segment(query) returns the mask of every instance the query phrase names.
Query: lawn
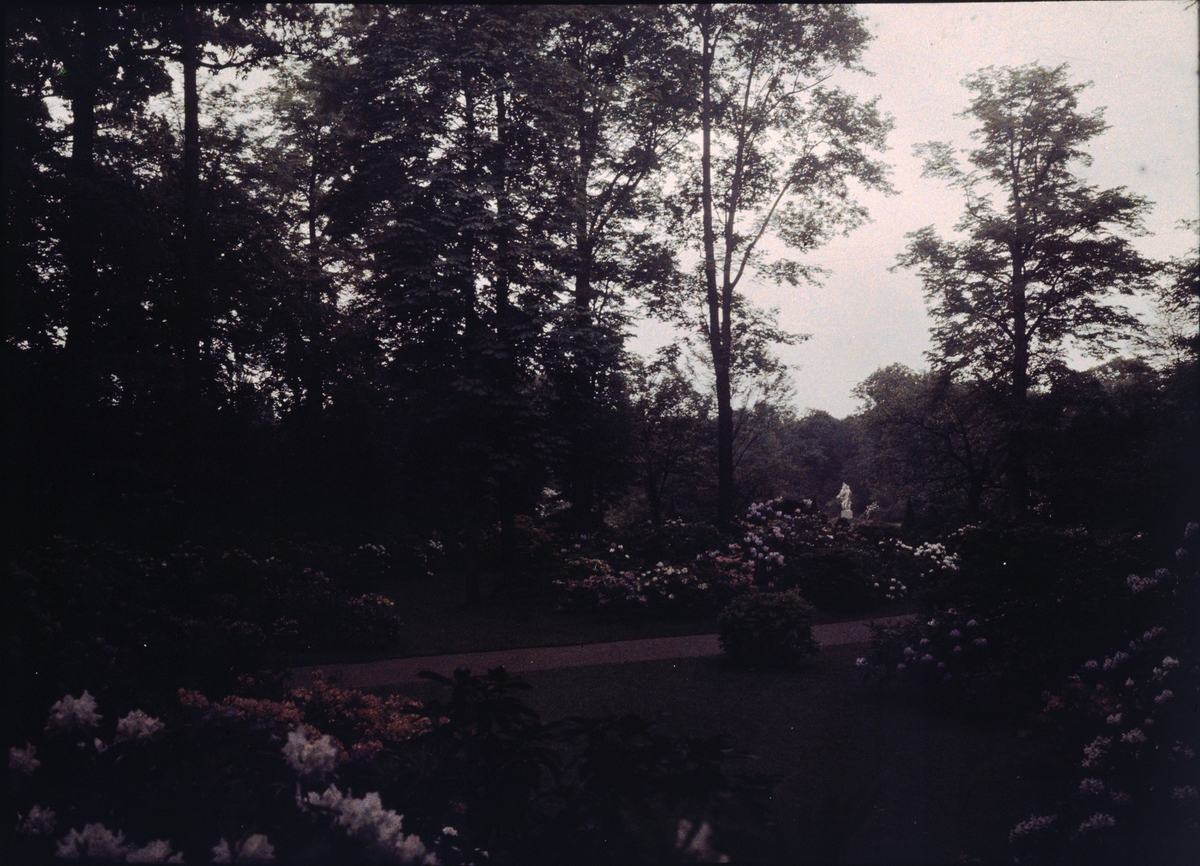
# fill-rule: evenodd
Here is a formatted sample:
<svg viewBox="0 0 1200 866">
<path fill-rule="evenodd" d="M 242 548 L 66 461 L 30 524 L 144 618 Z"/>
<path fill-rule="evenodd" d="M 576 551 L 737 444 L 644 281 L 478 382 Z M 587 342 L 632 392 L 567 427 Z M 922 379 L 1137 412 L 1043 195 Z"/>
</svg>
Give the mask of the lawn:
<svg viewBox="0 0 1200 866">
<path fill-rule="evenodd" d="M 1011 727 L 967 724 L 866 683 L 854 663 L 865 647 L 831 647 L 799 669 L 791 671 L 746 670 L 719 657 L 587 667 L 530 673 L 525 678 L 534 687 L 522 696 L 546 721 L 574 715 L 595 716 L 632 713 L 662 718 L 661 727 L 668 733 L 699 735 L 728 734 L 731 745 L 757 755 L 757 760 L 731 763 L 730 773 L 769 773 L 781 777 L 772 802 L 773 815 L 788 847 L 784 862 L 911 863 L 1013 862 L 1006 834 L 1058 789 L 1052 782 L 1060 763 L 1048 746 Z M 430 685 L 420 684 L 402 690 L 416 698 L 431 694 Z"/>
</svg>

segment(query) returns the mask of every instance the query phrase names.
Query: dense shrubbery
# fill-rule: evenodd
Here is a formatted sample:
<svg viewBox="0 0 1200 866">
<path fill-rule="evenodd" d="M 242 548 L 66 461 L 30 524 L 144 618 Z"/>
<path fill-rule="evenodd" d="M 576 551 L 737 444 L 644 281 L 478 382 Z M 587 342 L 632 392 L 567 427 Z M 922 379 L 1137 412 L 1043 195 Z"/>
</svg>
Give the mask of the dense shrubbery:
<svg viewBox="0 0 1200 866">
<path fill-rule="evenodd" d="M 1058 811 L 1048 815 L 1034 816 L 1014 829 L 1010 838 L 1022 853 L 1021 862 L 1156 863 L 1186 862 L 1200 847 L 1200 728 L 1197 724 L 1200 704 L 1200 657 L 1196 621 L 1200 608 L 1200 526 L 1191 522 L 1170 566 L 1128 575 L 1125 581 L 1129 631 L 1106 650 L 1080 662 L 1077 668 L 1044 693 L 1037 721 L 1058 739 L 1072 766 Z"/>
<path fill-rule="evenodd" d="M 1094 537 L 1083 529 L 1064 530 L 1035 525 L 1017 528 L 964 528 L 945 538 L 954 567 L 930 574 L 925 591 L 929 615 L 903 628 L 880 634 L 872 660 L 881 674 L 919 683 L 931 693 L 958 701 L 985 714 L 1002 713 L 1017 714 L 1035 707 L 1042 691 L 1069 673 L 1080 660 L 1099 655 L 1128 639 L 1129 623 L 1150 619 L 1164 601 L 1130 597 L 1125 575 L 1146 561 L 1150 549 L 1137 537 Z"/>
<path fill-rule="evenodd" d="M 563 611 L 650 609 L 719 611 L 740 593 L 755 587 L 767 592 L 796 588 L 820 609 L 841 612 L 872 609 L 906 598 L 919 583 L 956 566 L 952 560 L 932 556 L 930 547 L 914 548 L 897 539 L 886 527 L 827 521 L 802 503 L 779 501 L 752 504 L 745 518 L 724 536 L 710 526 L 670 522 L 659 532 L 643 537 L 635 533 L 620 542 L 585 536 L 563 550 L 565 578 L 555 581 L 561 590 Z M 647 550 L 665 555 L 659 560 L 647 559 Z"/>
<path fill-rule="evenodd" d="M 217 551 L 186 545 L 157 556 L 143 555 L 102 543 L 82 544 L 59 540 L 12 563 L 6 594 L 13 625 L 9 647 L 10 682 L 18 707 L 38 708 L 54 696 L 88 687 L 101 694 L 139 700 L 183 686 L 226 693 L 234 688 L 240 675 L 271 668 L 280 652 L 312 647 L 369 648 L 395 643 L 401 628 L 391 601 L 379 595 L 350 593 L 324 573 L 292 560 L 269 556 L 259 558 L 240 550 Z"/>
<path fill-rule="evenodd" d="M 1146 567 L 1150 554 L 1140 537 L 1093 537 L 1083 530 L 1054 530 L 1044 527 L 994 530 L 968 529 L 948 539 L 961 555 L 961 571 L 930 589 L 938 600 L 963 599 L 958 606 L 935 605 L 931 616 L 900 629 L 880 630 L 872 656 L 875 674 L 918 687 L 930 697 L 988 715 L 1035 719 L 1039 728 L 1061 745 L 1068 787 L 1057 811 L 1022 821 L 1010 834 L 1023 862 L 1179 862 L 1200 843 L 1200 771 L 1195 707 L 1200 706 L 1200 669 L 1195 619 L 1200 612 L 1200 575 L 1197 570 L 1200 527 L 1192 523 L 1170 567 Z"/>
<path fill-rule="evenodd" d="M 718 617 L 719 637 L 722 648 L 732 660 L 746 664 L 784 667 L 796 664 L 807 656 L 818 652 L 819 648 L 812 636 L 813 609 L 795 589 L 778 592 L 748 592 L 734 599 Z"/>
<path fill-rule="evenodd" d="M 8 753 L 18 813 L 17 854 L 29 860 L 58 855 L 149 862 L 240 862 L 274 858 L 284 861 L 326 861 L 585 863 L 716 861 L 719 848 L 758 857 L 772 852 L 773 838 L 760 832 L 769 779 L 729 780 L 721 765 L 731 754 L 720 739 L 683 740 L 667 737 L 637 717 L 542 723 L 513 693 L 526 685 L 498 669 L 481 678 L 459 670 L 453 679 L 440 678 L 448 693 L 424 706 L 319 684 L 272 700 L 249 696 L 210 701 L 198 692 L 181 690 L 176 701 L 157 718 L 136 710 L 119 719 L 87 693 L 56 702 L 43 732 Z"/>
</svg>

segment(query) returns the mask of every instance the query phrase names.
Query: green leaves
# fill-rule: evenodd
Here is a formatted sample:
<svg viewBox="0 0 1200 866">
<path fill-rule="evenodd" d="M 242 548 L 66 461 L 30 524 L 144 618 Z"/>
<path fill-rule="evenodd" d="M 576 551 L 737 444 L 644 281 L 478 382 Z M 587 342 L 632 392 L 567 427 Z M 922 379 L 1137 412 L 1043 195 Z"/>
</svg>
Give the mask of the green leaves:
<svg viewBox="0 0 1200 866">
<path fill-rule="evenodd" d="M 925 176 L 940 178 L 965 192 L 966 208 L 956 228 L 967 236 L 963 241 L 944 241 L 931 226 L 910 234 L 908 249 L 898 257 L 899 266 L 916 270 L 922 279 L 934 319 L 934 366 L 1006 385 L 1011 390 L 1037 386 L 1063 355 L 1068 337 L 1083 350 L 1102 357 L 1113 349 L 1114 341 L 1139 330 L 1138 320 L 1108 299 L 1114 294 L 1131 294 L 1146 287 L 1156 268 L 1133 249 L 1127 238 L 1143 234 L 1141 219 L 1151 205 L 1123 188 L 1101 190 L 1083 183 L 1074 167 L 1090 163 L 1084 146 L 1106 129 L 1101 110 L 1081 113 L 1077 97 L 1088 85 L 1068 83 L 1066 66 L 1051 69 L 1031 64 L 1025 67 L 981 70 L 963 83 L 975 95 L 964 115 L 982 124 L 971 134 L 981 145 L 967 154 L 968 168 L 961 167 L 951 144 L 932 142 L 915 148 L 925 159 Z"/>
</svg>

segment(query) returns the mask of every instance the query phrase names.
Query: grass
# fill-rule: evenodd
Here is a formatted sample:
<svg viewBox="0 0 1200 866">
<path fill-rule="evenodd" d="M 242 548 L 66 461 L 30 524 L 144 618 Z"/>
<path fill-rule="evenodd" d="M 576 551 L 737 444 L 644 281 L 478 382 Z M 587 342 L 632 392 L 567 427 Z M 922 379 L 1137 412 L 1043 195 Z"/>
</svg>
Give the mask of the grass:
<svg viewBox="0 0 1200 866">
<path fill-rule="evenodd" d="M 665 732 L 696 735 L 727 734 L 732 745 L 758 755 L 758 760 L 729 764 L 730 773 L 769 773 L 782 777 L 772 801 L 773 815 L 787 845 L 786 863 L 1012 863 L 1007 834 L 1013 825 L 1035 813 L 1058 788 L 1052 781 L 1059 765 L 1049 746 L 1010 727 L 969 725 L 866 683 L 853 663 L 863 647 L 831 647 L 797 671 L 770 671 L 739 668 L 720 657 L 632 663 L 529 673 L 524 678 L 534 687 L 521 697 L 547 721 L 571 716 L 639 715 L 660 720 Z M 431 683 L 408 685 L 401 691 L 419 699 L 432 695 Z"/>
<path fill-rule="evenodd" d="M 466 606 L 463 576 L 452 574 L 411 580 L 382 582 L 372 589 L 392 599 L 405 628 L 398 644 L 373 651 L 319 651 L 294 653 L 288 658 L 289 664 L 299 666 L 546 646 L 559 646 L 660 637 L 716 633 L 716 615 L 691 615 L 667 618 L 642 615 L 564 614 L 556 611 L 554 595 L 548 591 L 533 596 L 498 591 L 496 576 L 485 576 L 482 605 Z M 832 615 L 819 613 L 816 622 L 833 622 L 860 618 L 860 614 Z M 911 605 L 868 612 L 875 616 L 910 612 Z"/>
</svg>

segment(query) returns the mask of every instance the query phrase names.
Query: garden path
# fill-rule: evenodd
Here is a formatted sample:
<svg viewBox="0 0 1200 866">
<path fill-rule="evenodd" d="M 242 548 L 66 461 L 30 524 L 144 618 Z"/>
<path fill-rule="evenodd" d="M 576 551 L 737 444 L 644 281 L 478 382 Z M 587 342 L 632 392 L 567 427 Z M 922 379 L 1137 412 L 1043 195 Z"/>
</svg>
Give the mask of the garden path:
<svg viewBox="0 0 1200 866">
<path fill-rule="evenodd" d="M 718 655 L 722 653 L 717 634 L 708 634 L 562 646 L 555 646 L 382 660 L 362 663 L 331 664 L 293 668 L 293 685 L 309 685 L 319 671 L 326 679 L 351 688 L 370 688 L 394 686 L 418 680 L 421 671 L 429 670 L 449 676 L 458 668 L 468 668 L 477 673 L 502 666 L 512 674 L 540 670 Z M 910 615 L 814 625 L 813 636 L 823 646 L 868 643 L 871 624 L 888 625 L 909 621 L 914 617 Z"/>
</svg>

